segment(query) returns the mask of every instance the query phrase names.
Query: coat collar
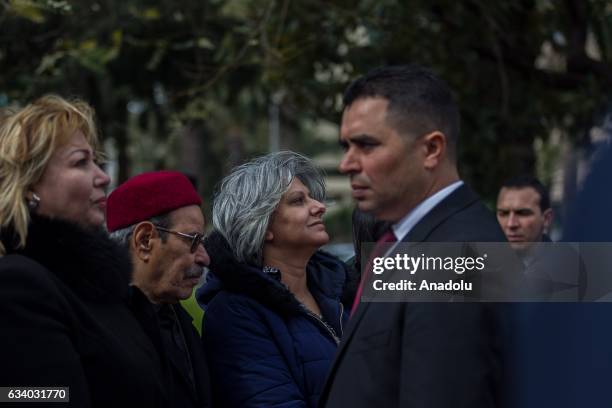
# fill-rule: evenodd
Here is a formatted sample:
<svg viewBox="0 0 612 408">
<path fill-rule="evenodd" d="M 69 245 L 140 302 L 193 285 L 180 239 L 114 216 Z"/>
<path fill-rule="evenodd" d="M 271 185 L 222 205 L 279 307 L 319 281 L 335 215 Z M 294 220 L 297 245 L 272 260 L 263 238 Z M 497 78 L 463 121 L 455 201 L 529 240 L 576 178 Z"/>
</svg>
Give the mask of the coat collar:
<svg viewBox="0 0 612 408">
<path fill-rule="evenodd" d="M 404 242 L 421 242 L 427 239 L 432 231 L 450 217 L 464 209 L 480 199 L 478 195 L 469 187 L 465 183 L 454 191 L 437 205 L 417 223 L 414 228 L 404 237 L 400 240 Z"/>
<path fill-rule="evenodd" d="M 405 242 L 424 242 L 434 230 L 446 220 L 480 199 L 478 195 L 469 187 L 465 184 L 463 184 L 437 205 L 400 241 Z M 360 303 L 355 313 L 351 318 L 340 347 L 337 354 L 338 357 L 343 351 L 371 303 Z"/>
<path fill-rule="evenodd" d="M 73 223 L 58 219 L 53 219 L 33 214 L 28 230 L 27 242 L 25 248 L 13 249 L 7 248 L 7 254 L 13 253 L 24 255 L 36 261 L 48 269 L 81 297 L 100 303 L 118 301 L 127 298 L 131 269 L 131 262 L 128 252 L 112 241 L 103 229 L 86 229 Z"/>
<path fill-rule="evenodd" d="M 207 237 L 205 245 L 211 257 L 210 272 L 204 285 L 196 293 L 197 301 L 204 307 L 210 302 L 219 291 L 223 289 L 242 294 L 254 299 L 282 315 L 292 314 L 302 310 L 302 306 L 288 289 L 280 281 L 273 273 L 266 273 L 259 267 L 239 262 L 233 255 L 228 243 L 218 231 L 214 231 Z M 313 296 L 328 299 L 339 300 L 346 276 L 346 266 L 336 257 L 318 250 L 310 260 L 307 267 L 308 284 Z"/>
</svg>

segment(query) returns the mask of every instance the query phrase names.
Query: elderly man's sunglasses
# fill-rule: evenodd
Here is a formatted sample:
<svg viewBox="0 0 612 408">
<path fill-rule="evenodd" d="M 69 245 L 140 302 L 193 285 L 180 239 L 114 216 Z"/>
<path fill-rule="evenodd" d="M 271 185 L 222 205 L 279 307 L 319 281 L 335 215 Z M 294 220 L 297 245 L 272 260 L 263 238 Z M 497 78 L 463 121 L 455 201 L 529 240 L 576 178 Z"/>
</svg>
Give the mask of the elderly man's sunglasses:
<svg viewBox="0 0 612 408">
<path fill-rule="evenodd" d="M 155 224 L 154 224 L 157 229 L 164 232 L 169 233 L 176 235 L 180 237 L 191 241 L 191 245 L 190 249 L 191 253 L 195 253 L 197 250 L 199 245 L 204 243 L 203 242 L 205 235 L 201 233 L 189 234 L 168 229 Z"/>
</svg>

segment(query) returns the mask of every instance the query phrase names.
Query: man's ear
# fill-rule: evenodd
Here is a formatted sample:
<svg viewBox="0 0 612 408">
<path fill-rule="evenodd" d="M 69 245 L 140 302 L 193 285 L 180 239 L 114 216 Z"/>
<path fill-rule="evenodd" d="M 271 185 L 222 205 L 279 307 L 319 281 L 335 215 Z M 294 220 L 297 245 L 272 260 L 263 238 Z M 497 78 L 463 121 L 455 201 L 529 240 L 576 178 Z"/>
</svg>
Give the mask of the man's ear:
<svg viewBox="0 0 612 408">
<path fill-rule="evenodd" d="M 269 230 L 267 230 L 265 234 L 264 239 L 265 242 L 269 242 L 273 240 L 274 236 L 272 232 Z"/>
<path fill-rule="evenodd" d="M 446 156 L 447 144 L 446 136 L 440 131 L 437 130 L 422 136 L 422 141 L 425 154 L 425 158 L 423 164 L 426 170 L 431 170 L 439 166 L 445 156 Z"/>
<path fill-rule="evenodd" d="M 148 222 L 141 222 L 135 226 L 130 242 L 130 251 L 139 259 L 146 262 L 150 259 L 154 243 L 153 238 L 157 238 L 158 234 L 152 223 Z"/>
<path fill-rule="evenodd" d="M 547 208 L 543 213 L 544 222 L 543 223 L 543 228 L 546 233 L 548 233 L 553 220 L 553 212 L 552 208 Z"/>
</svg>

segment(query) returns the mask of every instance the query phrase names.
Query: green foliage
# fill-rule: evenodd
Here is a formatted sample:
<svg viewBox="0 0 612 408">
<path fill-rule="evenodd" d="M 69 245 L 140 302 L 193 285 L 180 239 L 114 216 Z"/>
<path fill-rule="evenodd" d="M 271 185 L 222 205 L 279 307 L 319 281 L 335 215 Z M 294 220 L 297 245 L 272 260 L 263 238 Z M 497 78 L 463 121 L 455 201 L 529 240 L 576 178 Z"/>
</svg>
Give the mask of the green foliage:
<svg viewBox="0 0 612 408">
<path fill-rule="evenodd" d="M 142 0 L 82 2 L 50 0 L 11 0 L 0 3 L 0 103 L 22 103 L 46 92 L 82 96 L 96 106 L 104 136 L 113 140 L 119 154 L 120 180 L 143 166 L 135 157 L 149 158 L 150 168 L 180 165 L 184 162 L 180 146 L 187 134 L 196 135 L 202 146 L 196 154 L 202 159 L 190 169 L 204 176 L 204 192 L 208 197 L 214 184 L 231 167 L 249 157 L 267 150 L 270 107 L 277 102 L 281 124 L 281 146 L 310 154 L 336 148 L 334 144 L 316 140 L 302 123 L 319 118 L 338 123 L 341 93 L 351 79 L 380 64 L 416 62 L 433 67 L 455 89 L 464 119 L 460 147 L 461 174 L 486 196 L 494 196 L 500 179 L 517 172 L 534 171 L 536 164 L 534 140 L 546 142 L 553 128 L 577 140 L 592 121 L 594 111 L 606 101 L 612 86 L 612 7 L 604 0 L 572 0 L 564 2 L 525 0 L 509 2 L 430 0 L 397 1 L 393 0 L 328 1 L 284 0 L 162 0 L 154 3 Z M 127 111 L 135 103 L 141 108 L 137 113 Z M 132 152 L 138 146 L 139 156 Z"/>
<path fill-rule="evenodd" d="M 197 303 L 195 296 L 195 290 L 191 297 L 187 299 L 180 302 L 181 304 L 190 315 L 193 319 L 193 324 L 199 333 L 201 334 L 202 324 L 202 320 L 204 315 L 203 311 Z"/>
</svg>

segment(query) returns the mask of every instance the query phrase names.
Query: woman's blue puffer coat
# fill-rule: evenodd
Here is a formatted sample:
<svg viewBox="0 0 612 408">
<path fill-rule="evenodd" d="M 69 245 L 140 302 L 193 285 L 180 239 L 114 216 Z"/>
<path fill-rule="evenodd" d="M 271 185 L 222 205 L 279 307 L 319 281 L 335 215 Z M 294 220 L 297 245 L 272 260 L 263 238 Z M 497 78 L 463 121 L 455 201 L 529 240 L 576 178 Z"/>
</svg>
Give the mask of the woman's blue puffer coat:
<svg viewBox="0 0 612 408">
<path fill-rule="evenodd" d="M 306 310 L 280 281 L 279 271 L 265 272 L 260 268 L 238 262 L 234 257 L 225 239 L 217 232 L 213 232 L 205 244 L 211 257 L 210 273 L 205 284 L 196 292 L 197 300 L 205 310 L 202 336 L 211 372 L 214 406 L 227 408 L 238 407 L 315 407 L 336 350 L 346 317 L 339 300 L 347 273 L 346 265 L 333 256 L 319 251 L 310 260 L 307 269 L 308 286 L 322 313 L 322 318 Z"/>
</svg>

